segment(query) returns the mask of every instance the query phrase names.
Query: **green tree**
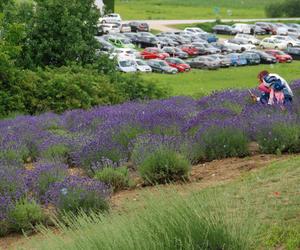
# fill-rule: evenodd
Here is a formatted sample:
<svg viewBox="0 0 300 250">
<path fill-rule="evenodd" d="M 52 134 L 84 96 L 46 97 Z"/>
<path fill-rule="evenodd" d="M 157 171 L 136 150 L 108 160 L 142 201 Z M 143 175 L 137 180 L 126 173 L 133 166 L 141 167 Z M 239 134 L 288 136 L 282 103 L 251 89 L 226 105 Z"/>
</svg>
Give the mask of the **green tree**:
<svg viewBox="0 0 300 250">
<path fill-rule="evenodd" d="M 94 37 L 97 30 L 97 24 L 100 14 L 94 3 L 94 0 L 37 0 L 36 2 L 34 15 L 32 19 L 24 52 L 25 66 L 45 66 L 49 65 L 58 66 L 66 65 L 70 62 L 77 62 L 81 64 L 89 63 L 93 61 L 95 55 L 95 51 L 98 45 Z"/>
</svg>

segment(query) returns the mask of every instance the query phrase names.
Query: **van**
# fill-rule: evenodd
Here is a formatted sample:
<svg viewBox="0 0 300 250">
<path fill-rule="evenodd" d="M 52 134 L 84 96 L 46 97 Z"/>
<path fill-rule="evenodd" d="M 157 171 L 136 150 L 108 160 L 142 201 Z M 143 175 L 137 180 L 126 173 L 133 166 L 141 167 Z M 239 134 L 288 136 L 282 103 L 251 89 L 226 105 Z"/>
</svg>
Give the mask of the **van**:
<svg viewBox="0 0 300 250">
<path fill-rule="evenodd" d="M 251 34 L 251 26 L 247 24 L 239 23 L 232 25 L 233 30 L 237 33 Z"/>
</svg>

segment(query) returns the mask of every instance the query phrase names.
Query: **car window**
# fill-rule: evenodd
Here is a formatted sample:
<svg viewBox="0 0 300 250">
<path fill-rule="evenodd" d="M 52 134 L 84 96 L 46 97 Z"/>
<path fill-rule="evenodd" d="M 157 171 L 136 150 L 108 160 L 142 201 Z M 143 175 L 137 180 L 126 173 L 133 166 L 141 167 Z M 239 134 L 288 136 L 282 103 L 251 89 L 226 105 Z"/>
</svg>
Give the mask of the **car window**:
<svg viewBox="0 0 300 250">
<path fill-rule="evenodd" d="M 127 60 L 125 61 L 120 61 L 119 64 L 123 67 L 129 67 L 134 65 L 133 61 Z"/>
</svg>

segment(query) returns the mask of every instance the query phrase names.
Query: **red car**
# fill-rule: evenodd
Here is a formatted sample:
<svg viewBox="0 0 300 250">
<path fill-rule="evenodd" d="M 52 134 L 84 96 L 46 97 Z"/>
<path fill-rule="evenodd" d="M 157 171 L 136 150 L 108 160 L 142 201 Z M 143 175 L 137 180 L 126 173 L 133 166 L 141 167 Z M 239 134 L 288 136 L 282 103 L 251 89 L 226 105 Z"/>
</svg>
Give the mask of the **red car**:
<svg viewBox="0 0 300 250">
<path fill-rule="evenodd" d="M 189 56 L 195 56 L 199 55 L 199 50 L 195 47 L 191 45 L 183 45 L 179 47 L 182 51 L 186 52 Z"/>
<path fill-rule="evenodd" d="M 284 62 L 291 63 L 293 60 L 293 58 L 289 55 L 283 52 L 284 51 L 276 50 L 269 50 L 265 51 L 266 53 L 275 57 L 279 63 L 286 63 Z"/>
<path fill-rule="evenodd" d="M 171 58 L 166 58 L 165 60 L 168 64 L 170 66 L 177 69 L 179 73 L 180 72 L 187 72 L 191 70 L 191 69 L 190 65 L 187 64 L 182 60 L 178 58 L 173 58 L 169 57 Z"/>
<path fill-rule="evenodd" d="M 169 54 L 162 51 L 162 50 L 155 47 L 151 47 L 144 49 L 141 53 L 141 55 L 143 59 L 159 59 L 163 60 L 168 57 L 170 57 L 170 55 Z"/>
</svg>

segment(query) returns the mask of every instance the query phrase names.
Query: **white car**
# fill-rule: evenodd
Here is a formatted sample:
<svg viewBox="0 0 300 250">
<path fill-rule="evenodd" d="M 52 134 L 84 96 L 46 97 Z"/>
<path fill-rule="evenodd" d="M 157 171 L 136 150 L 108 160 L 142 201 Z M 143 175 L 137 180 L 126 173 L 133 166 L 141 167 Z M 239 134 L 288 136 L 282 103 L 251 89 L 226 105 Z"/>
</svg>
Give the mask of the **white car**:
<svg viewBox="0 0 300 250">
<path fill-rule="evenodd" d="M 288 36 L 295 37 L 293 38 L 300 39 L 300 29 L 290 28 L 288 30 Z"/>
<path fill-rule="evenodd" d="M 136 66 L 134 61 L 129 59 L 123 58 L 119 58 L 118 60 L 118 64 L 117 66 L 118 70 L 125 73 L 136 72 L 137 70 Z"/>
<path fill-rule="evenodd" d="M 184 29 L 185 32 L 194 33 L 208 33 L 206 32 L 200 28 L 196 27 L 188 27 Z"/>
<path fill-rule="evenodd" d="M 117 23 L 102 23 L 104 24 L 100 24 L 98 28 L 100 33 L 105 34 L 120 33 L 120 25 Z"/>
<path fill-rule="evenodd" d="M 237 34 L 235 37 L 235 39 L 247 42 L 248 43 L 258 45 L 260 44 L 260 40 L 255 37 L 256 36 L 245 34 Z"/>
<path fill-rule="evenodd" d="M 108 14 L 99 19 L 99 22 L 102 23 L 121 23 L 122 20 L 120 15 L 115 13 L 110 13 L 112 14 Z"/>
<path fill-rule="evenodd" d="M 281 41 L 285 43 L 286 43 L 286 47 L 300 47 L 300 41 L 289 36 L 285 36 L 275 35 L 276 36 L 272 36 L 270 37 Z"/>
<path fill-rule="evenodd" d="M 286 49 L 287 47 L 287 43 L 284 41 L 278 40 L 274 38 L 266 38 L 262 40 L 259 46 L 261 47 L 259 48 L 266 49 L 264 48 L 271 49 Z"/>
<path fill-rule="evenodd" d="M 129 59 L 134 60 L 138 57 L 139 53 L 136 50 L 128 48 L 116 48 L 110 55 L 110 57 L 111 59 L 116 58 Z"/>
<path fill-rule="evenodd" d="M 127 24 L 124 23 L 122 24 L 121 24 L 120 28 L 120 32 L 125 33 L 131 32 L 131 28 L 129 24 L 125 23 Z"/>
<path fill-rule="evenodd" d="M 255 45 L 251 44 L 238 44 L 233 42 L 229 40 L 225 40 L 227 41 L 224 41 L 224 46 L 225 46 L 233 51 L 238 52 L 239 52 L 255 49 L 256 47 Z"/>
<path fill-rule="evenodd" d="M 234 32 L 239 33 L 250 34 L 251 32 L 251 26 L 248 24 L 239 23 L 232 25 L 232 27 Z"/>
<path fill-rule="evenodd" d="M 152 68 L 143 60 L 139 59 L 136 59 L 135 62 L 135 64 L 137 71 L 144 72 L 152 72 Z"/>
</svg>

